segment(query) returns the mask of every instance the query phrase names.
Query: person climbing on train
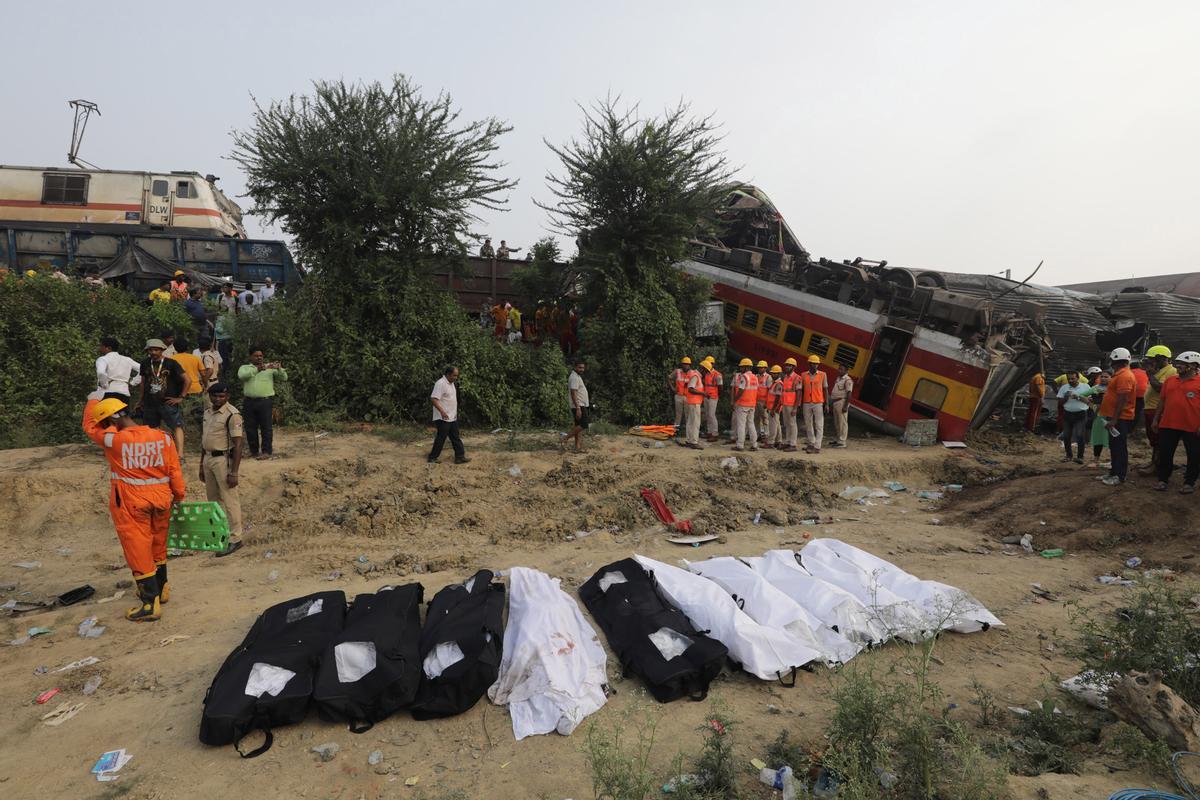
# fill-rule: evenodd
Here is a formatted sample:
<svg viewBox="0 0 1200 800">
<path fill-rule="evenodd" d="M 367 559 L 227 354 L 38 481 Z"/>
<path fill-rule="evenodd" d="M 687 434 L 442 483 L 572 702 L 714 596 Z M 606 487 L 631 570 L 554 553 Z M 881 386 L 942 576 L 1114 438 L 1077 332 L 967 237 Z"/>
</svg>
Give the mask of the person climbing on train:
<svg viewBox="0 0 1200 800">
<path fill-rule="evenodd" d="M 100 390 L 89 395 L 83 412 L 82 425 L 85 434 L 102 448 L 109 465 L 110 481 L 109 510 L 128 565 L 136 582 L 139 603 L 126 612 L 126 619 L 138 622 L 157 621 L 161 615 L 161 605 L 169 600 L 167 576 L 167 538 L 171 508 L 185 497 L 186 487 L 174 441 L 170 434 L 135 422 L 129 415 L 126 402 L 114 398 L 104 399 Z"/>
</svg>

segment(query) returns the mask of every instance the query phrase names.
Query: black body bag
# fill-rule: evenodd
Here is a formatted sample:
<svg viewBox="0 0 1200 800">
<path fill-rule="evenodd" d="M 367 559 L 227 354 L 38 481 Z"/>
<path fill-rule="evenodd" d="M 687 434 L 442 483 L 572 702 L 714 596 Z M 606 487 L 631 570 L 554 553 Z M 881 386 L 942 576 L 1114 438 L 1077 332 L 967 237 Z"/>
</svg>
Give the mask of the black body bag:
<svg viewBox="0 0 1200 800">
<path fill-rule="evenodd" d="M 627 675 L 640 675 L 652 696 L 660 702 L 668 702 L 686 696 L 693 700 L 704 700 L 711 682 L 720 672 L 727 655 L 727 648 L 719 642 L 697 631 L 683 612 L 673 606 L 660 594 L 652 576 L 635 560 L 630 557 L 602 567 L 579 589 L 579 595 L 592 616 L 600 626 Z"/>
<path fill-rule="evenodd" d="M 502 653 L 505 586 L 493 580 L 493 572 L 481 570 L 464 584 L 454 584 L 441 589 L 429 604 L 420 642 L 420 654 L 422 666 L 421 684 L 411 710 L 414 717 L 419 720 L 452 716 L 470 710 L 497 679 Z"/>
<path fill-rule="evenodd" d="M 349 723 L 351 732 L 361 733 L 413 701 L 420 683 L 421 665 L 419 650 L 421 627 L 419 611 L 424 589 L 418 582 L 395 587 L 386 587 L 374 594 L 359 594 L 347 614 L 344 627 L 324 651 L 318 670 L 313 697 L 320 715 L 325 720 Z"/>
<path fill-rule="evenodd" d="M 199 737 L 203 743 L 211 745 L 234 744 L 244 758 L 256 757 L 271 748 L 273 728 L 302 721 L 307 714 L 321 654 L 343 629 L 346 612 L 345 594 L 340 591 L 326 591 L 290 600 L 271 607 L 260 615 L 241 644 L 226 658 L 205 695 Z M 264 744 L 252 752 L 243 753 L 238 745 L 243 737 L 254 730 L 262 730 L 266 736 Z"/>
</svg>

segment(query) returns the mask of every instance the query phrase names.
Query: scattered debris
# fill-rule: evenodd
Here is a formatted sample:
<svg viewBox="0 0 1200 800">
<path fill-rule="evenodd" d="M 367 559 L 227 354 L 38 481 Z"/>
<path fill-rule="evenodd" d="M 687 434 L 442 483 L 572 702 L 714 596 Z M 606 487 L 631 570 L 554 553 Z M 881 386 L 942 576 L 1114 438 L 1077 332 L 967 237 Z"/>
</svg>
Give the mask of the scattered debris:
<svg viewBox="0 0 1200 800">
<path fill-rule="evenodd" d="M 942 484 L 943 490 L 950 492 L 960 492 L 964 489 L 964 485 L 955 483 L 951 483 L 947 484 Z"/>
<path fill-rule="evenodd" d="M 379 750 L 375 750 L 370 753 L 366 762 L 371 766 L 375 766 L 379 764 L 383 761 L 383 753 Z"/>
<path fill-rule="evenodd" d="M 97 638 L 105 632 L 106 628 L 103 626 L 97 626 L 98 618 L 93 615 L 80 623 L 78 627 L 78 636 L 82 638 Z"/>
<path fill-rule="evenodd" d="M 176 642 L 186 640 L 192 637 L 189 635 L 176 634 L 167 637 L 161 640 L 158 645 L 160 647 L 166 647 Z"/>
<path fill-rule="evenodd" d="M 78 703 L 76 704 L 64 703 L 52 711 L 42 716 L 41 721 L 48 726 L 58 726 L 69 720 L 79 713 L 86 705 L 86 703 Z"/>
<path fill-rule="evenodd" d="M 1128 559 L 1125 563 L 1126 568 L 1134 569 L 1138 567 L 1142 564 L 1142 559 L 1136 556 Z"/>
<path fill-rule="evenodd" d="M 864 486 L 847 486 L 843 491 L 838 494 L 838 498 L 849 500 L 858 500 L 870 496 L 871 488 Z"/>
<path fill-rule="evenodd" d="M 405 786 L 416 786 L 420 780 L 419 776 L 412 776 L 405 779 Z"/>
<path fill-rule="evenodd" d="M 907 487 L 902 483 L 892 480 L 894 481 L 888 481 L 883 484 L 883 487 L 893 492 L 903 492 L 907 491 Z"/>
<path fill-rule="evenodd" d="M 719 466 L 723 469 L 730 471 L 737 471 L 740 467 L 740 463 L 736 457 L 731 456 L 722 459 L 719 463 Z"/>
<path fill-rule="evenodd" d="M 1041 586 L 1038 582 L 1031 584 L 1031 592 L 1038 597 L 1048 601 L 1055 602 L 1060 598 L 1057 595 Z"/>
<path fill-rule="evenodd" d="M 66 672 L 99 663 L 100 659 L 94 656 L 89 656 L 70 663 L 62 667 L 53 670 L 54 673 Z"/>
<path fill-rule="evenodd" d="M 116 780 L 121 769 L 130 761 L 132 757 L 124 748 L 106 752 L 100 756 L 90 772 L 96 776 L 97 781 L 106 782 Z"/>
<path fill-rule="evenodd" d="M 325 580 L 329 581 L 333 581 L 339 579 L 342 575 L 341 571 L 337 570 L 332 570 L 329 574 L 325 576 Z"/>
<path fill-rule="evenodd" d="M 1104 585 L 1130 586 L 1135 585 L 1136 582 L 1132 580 L 1126 579 L 1120 576 L 1110 575 L 1101 575 L 1096 577 L 1096 581 Z"/>
<path fill-rule="evenodd" d="M 36 626 L 28 629 L 27 632 L 27 636 L 31 638 L 52 633 L 52 629 L 47 627 Z"/>
<path fill-rule="evenodd" d="M 964 442 L 958 441 L 943 441 L 942 443 L 944 448 L 949 449 L 965 449 L 968 447 Z"/>
<path fill-rule="evenodd" d="M 519 478 L 522 474 L 522 470 L 516 465 L 512 465 L 507 471 L 510 476 L 514 478 Z"/>
<path fill-rule="evenodd" d="M 701 786 L 704 782 L 703 778 L 698 774 L 691 773 L 680 775 L 672 778 L 662 786 L 663 793 L 673 793 L 677 792 L 682 788 L 690 786 Z"/>
<path fill-rule="evenodd" d="M 697 535 L 677 537 L 668 537 L 667 541 L 671 543 L 696 547 L 707 542 L 718 540 L 720 536 L 713 534 L 706 535 Z"/>
<path fill-rule="evenodd" d="M 916 497 L 920 499 L 931 500 L 939 500 L 943 499 L 945 495 L 944 492 L 927 490 L 921 490 L 916 493 Z"/>
<path fill-rule="evenodd" d="M 649 505 L 661 522 L 679 532 L 687 534 L 691 532 L 692 527 L 690 519 L 677 521 L 668 507 L 660 491 L 653 488 L 643 488 L 640 493 Z"/>
<path fill-rule="evenodd" d="M 1031 534 L 1025 534 L 1020 538 L 1019 543 L 1021 547 L 1026 553 L 1031 555 L 1034 553 L 1033 538 Z"/>
<path fill-rule="evenodd" d="M 332 760 L 341 747 L 335 742 L 330 742 L 314 747 L 310 750 L 318 755 L 319 761 L 324 762 L 328 762 Z"/>
<path fill-rule="evenodd" d="M 84 585 L 70 590 L 57 597 L 58 602 L 64 606 L 69 606 L 83 601 L 92 597 L 95 593 L 95 589 L 90 585 Z"/>
<path fill-rule="evenodd" d="M 38 695 L 34 702 L 39 705 L 43 705 L 63 690 L 58 687 L 45 691 Z"/>
<path fill-rule="evenodd" d="M 1040 552 L 1041 557 L 1049 559 L 1056 558 L 1060 558 L 1065 555 L 1065 551 L 1061 548 L 1052 548 L 1043 550 Z"/>
<path fill-rule="evenodd" d="M 1061 682 L 1060 687 L 1069 694 L 1089 706 L 1103 710 L 1108 710 L 1107 686 L 1099 681 L 1086 681 L 1083 675 L 1077 675 Z"/>
<path fill-rule="evenodd" d="M 41 561 L 31 561 L 29 562 L 16 562 L 11 565 L 15 567 L 29 570 L 41 568 Z"/>
<path fill-rule="evenodd" d="M 98 675 L 90 678 L 86 681 L 82 691 L 84 695 L 89 696 L 95 692 L 103 682 L 103 678 Z"/>
</svg>

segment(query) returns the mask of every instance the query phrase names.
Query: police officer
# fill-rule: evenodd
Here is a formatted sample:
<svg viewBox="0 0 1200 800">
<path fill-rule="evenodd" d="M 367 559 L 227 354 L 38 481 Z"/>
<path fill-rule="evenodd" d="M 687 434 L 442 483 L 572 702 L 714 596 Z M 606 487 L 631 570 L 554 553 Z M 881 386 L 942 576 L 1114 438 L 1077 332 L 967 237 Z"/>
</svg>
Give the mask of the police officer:
<svg viewBox="0 0 1200 800">
<path fill-rule="evenodd" d="M 226 549 L 216 554 L 220 557 L 229 555 L 242 547 L 242 514 L 238 489 L 244 433 L 242 416 L 236 408 L 230 404 L 228 386 L 223 382 L 218 382 L 209 387 L 208 394 L 211 406 L 204 412 L 201 443 L 200 477 L 205 483 L 207 500 L 220 502 L 224 506 L 229 523 L 230 535 Z"/>
</svg>

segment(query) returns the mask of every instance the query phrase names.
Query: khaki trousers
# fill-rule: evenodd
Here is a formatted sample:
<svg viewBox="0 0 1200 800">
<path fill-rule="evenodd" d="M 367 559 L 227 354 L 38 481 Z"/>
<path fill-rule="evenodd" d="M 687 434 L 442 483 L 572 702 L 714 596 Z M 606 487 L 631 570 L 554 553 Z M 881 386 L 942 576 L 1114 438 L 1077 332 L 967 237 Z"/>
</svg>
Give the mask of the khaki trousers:
<svg viewBox="0 0 1200 800">
<path fill-rule="evenodd" d="M 835 425 L 836 439 L 840 444 L 845 445 L 848 437 L 848 425 L 849 411 L 848 407 L 844 410 L 840 410 L 840 404 L 836 403 L 835 404 L 832 416 Z"/>
<path fill-rule="evenodd" d="M 744 447 L 748 436 L 751 449 L 757 449 L 757 431 L 754 420 L 755 408 L 747 406 L 736 406 L 733 413 L 734 429 L 736 446 L 740 448 Z"/>
<path fill-rule="evenodd" d="M 674 424 L 676 428 L 676 436 L 678 437 L 683 433 L 680 427 L 684 420 L 686 405 L 686 398 L 684 395 L 676 394 L 673 399 L 674 403 Z"/>
<path fill-rule="evenodd" d="M 754 419 L 757 432 L 761 435 L 765 435 L 767 431 L 767 414 L 765 402 L 758 402 L 755 407 L 755 412 Z"/>
<path fill-rule="evenodd" d="M 780 412 L 776 411 L 767 411 L 767 436 L 766 443 L 773 446 L 778 445 L 781 441 L 781 427 Z"/>
<path fill-rule="evenodd" d="M 824 405 L 820 403 L 803 403 L 802 410 L 804 419 L 807 445 L 813 449 L 820 450 L 824 431 Z"/>
<path fill-rule="evenodd" d="M 686 442 L 690 444 L 698 444 L 701 421 L 701 404 L 695 403 L 687 404 L 685 415 L 686 425 Z"/>
<path fill-rule="evenodd" d="M 794 406 L 784 406 L 782 410 L 782 416 L 783 438 L 786 445 L 790 447 L 796 447 L 798 435 L 797 415 L 796 417 L 797 408 Z"/>
<path fill-rule="evenodd" d="M 705 398 L 702 405 L 704 418 L 705 427 L 707 434 L 714 437 L 719 435 L 719 427 L 717 419 L 717 410 L 718 400 L 710 398 Z"/>
<path fill-rule="evenodd" d="M 230 541 L 240 541 L 242 530 L 242 515 L 238 488 L 229 488 L 226 482 L 228 471 L 228 457 L 219 457 L 205 456 L 204 471 L 207 501 L 219 501 L 224 507 L 228 518 L 230 531 Z"/>
</svg>

